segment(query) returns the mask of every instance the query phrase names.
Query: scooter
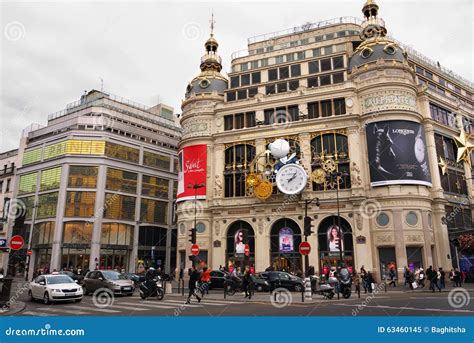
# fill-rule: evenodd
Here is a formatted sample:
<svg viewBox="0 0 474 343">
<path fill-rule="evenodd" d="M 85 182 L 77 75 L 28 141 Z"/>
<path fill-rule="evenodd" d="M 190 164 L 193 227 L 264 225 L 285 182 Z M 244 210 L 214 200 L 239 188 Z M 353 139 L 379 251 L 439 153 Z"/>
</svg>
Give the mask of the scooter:
<svg viewBox="0 0 474 343">
<path fill-rule="evenodd" d="M 138 287 L 139 287 L 139 292 L 141 299 L 145 300 L 147 298 L 152 296 L 156 296 L 158 300 L 162 300 L 164 296 L 164 291 L 162 282 L 160 277 L 156 277 L 151 280 L 145 281 L 140 283 Z"/>
<path fill-rule="evenodd" d="M 334 297 L 335 293 L 335 286 L 337 285 L 338 281 L 336 277 L 330 276 L 326 281 L 324 276 L 319 277 L 315 276 L 313 277 L 317 280 L 315 283 L 315 289 L 313 289 L 313 292 L 321 295 L 325 298 L 327 299 L 331 299 Z M 319 282 L 319 287 L 318 285 Z"/>
<path fill-rule="evenodd" d="M 350 274 L 347 268 L 343 268 L 339 271 L 338 276 L 339 286 L 339 290 L 343 297 L 347 299 L 351 296 L 351 291 L 352 279 Z"/>
</svg>

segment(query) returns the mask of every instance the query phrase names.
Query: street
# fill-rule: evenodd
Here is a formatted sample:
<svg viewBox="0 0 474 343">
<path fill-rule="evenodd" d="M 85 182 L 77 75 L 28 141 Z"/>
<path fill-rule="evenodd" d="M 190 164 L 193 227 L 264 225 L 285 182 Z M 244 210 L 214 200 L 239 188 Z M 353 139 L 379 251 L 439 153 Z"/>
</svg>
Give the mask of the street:
<svg viewBox="0 0 474 343">
<path fill-rule="evenodd" d="M 175 288 L 172 294 L 166 294 L 162 302 L 152 298 L 142 301 L 137 292 L 131 296 L 116 296 L 112 298 L 95 298 L 85 295 L 81 303 L 75 303 L 69 302 L 46 305 L 40 302 L 30 302 L 25 292 L 19 294 L 18 300 L 25 303 L 25 308 L 14 315 L 19 316 L 174 316 L 329 316 L 474 316 L 474 303 L 471 299 L 474 294 L 474 290 L 470 287 L 465 290 L 457 287 L 458 294 L 468 295 L 461 300 L 449 301 L 449 290 L 433 293 L 427 290 L 419 291 L 404 291 L 398 286 L 398 290 L 381 291 L 371 294 L 362 293 L 360 298 L 353 292 L 351 298 L 327 300 L 316 294 L 302 302 L 302 293 L 284 292 L 275 297 L 267 293 L 256 293 L 251 300 L 246 299 L 240 293 L 224 298 L 222 290 L 213 290 L 199 304 L 195 298 L 189 306 L 185 304 L 186 298 L 177 293 Z M 457 296 L 451 293 L 452 300 Z"/>
</svg>

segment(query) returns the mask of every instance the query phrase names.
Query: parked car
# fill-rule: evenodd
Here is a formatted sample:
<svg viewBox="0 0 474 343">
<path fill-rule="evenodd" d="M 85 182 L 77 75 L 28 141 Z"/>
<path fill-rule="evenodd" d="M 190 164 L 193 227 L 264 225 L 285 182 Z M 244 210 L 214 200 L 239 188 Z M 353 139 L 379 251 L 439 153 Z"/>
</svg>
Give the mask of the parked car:
<svg viewBox="0 0 474 343">
<path fill-rule="evenodd" d="M 272 287 L 269 281 L 264 277 L 260 274 L 257 274 L 253 276 L 254 290 L 261 292 L 267 292 L 272 290 Z"/>
<path fill-rule="evenodd" d="M 229 273 L 223 271 L 217 270 L 212 270 L 210 273 L 211 279 L 210 286 L 209 284 L 209 289 L 223 288 L 225 279 L 229 274 Z"/>
<path fill-rule="evenodd" d="M 59 274 L 67 275 L 68 276 L 72 278 L 73 280 L 78 282 L 78 284 L 82 284 L 83 280 L 84 280 L 84 276 L 83 275 L 79 275 L 74 273 L 70 271 L 60 271 Z"/>
<path fill-rule="evenodd" d="M 84 279 L 83 288 L 84 286 L 84 294 L 88 295 L 94 292 L 98 289 L 103 288 L 107 288 L 115 294 L 126 295 L 132 295 L 134 291 L 134 285 L 133 281 L 127 278 L 120 273 L 115 271 L 103 270 L 93 271 L 88 272 Z"/>
<path fill-rule="evenodd" d="M 81 286 L 77 284 L 77 282 L 67 275 L 61 274 L 49 274 L 45 275 L 41 275 L 34 279 L 29 285 L 28 295 L 31 302 L 37 299 L 41 299 L 45 305 L 51 302 L 62 301 L 70 301 L 81 302 L 83 295 L 83 291 Z"/>
<path fill-rule="evenodd" d="M 304 284 L 302 279 L 291 274 L 286 272 L 273 271 L 261 273 L 261 276 L 267 280 L 270 284 L 273 289 L 281 287 L 281 288 L 285 288 L 292 291 L 300 292 L 304 290 Z"/>
</svg>

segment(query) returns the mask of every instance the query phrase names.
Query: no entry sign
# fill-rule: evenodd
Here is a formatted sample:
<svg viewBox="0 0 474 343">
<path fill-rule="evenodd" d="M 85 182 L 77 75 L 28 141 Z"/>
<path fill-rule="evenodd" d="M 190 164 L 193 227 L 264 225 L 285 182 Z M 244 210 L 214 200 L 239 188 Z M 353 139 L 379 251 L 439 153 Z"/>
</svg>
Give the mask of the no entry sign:
<svg viewBox="0 0 474 343">
<path fill-rule="evenodd" d="M 299 246 L 299 252 L 303 255 L 309 255 L 310 251 L 311 251 L 311 247 L 309 243 L 307 242 L 301 242 Z"/>
<path fill-rule="evenodd" d="M 250 252 L 250 248 L 248 244 L 245 244 L 244 248 L 244 252 L 245 256 L 249 256 Z"/>
<path fill-rule="evenodd" d="M 199 246 L 197 244 L 193 244 L 191 247 L 191 251 L 192 255 L 197 256 L 199 254 L 200 250 Z"/>
<path fill-rule="evenodd" d="M 18 250 L 22 248 L 24 244 L 24 240 L 22 236 L 18 235 L 15 235 L 11 237 L 10 242 L 10 248 L 13 250 Z"/>
</svg>

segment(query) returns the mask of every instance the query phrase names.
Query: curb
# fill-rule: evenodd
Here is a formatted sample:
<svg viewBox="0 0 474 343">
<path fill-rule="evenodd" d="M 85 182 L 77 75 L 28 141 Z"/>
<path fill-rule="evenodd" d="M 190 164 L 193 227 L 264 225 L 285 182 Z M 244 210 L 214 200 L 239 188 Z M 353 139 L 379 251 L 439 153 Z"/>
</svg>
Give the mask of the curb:
<svg viewBox="0 0 474 343">
<path fill-rule="evenodd" d="M 21 301 L 16 301 L 12 307 L 11 307 L 7 310 L 6 311 L 0 310 L 0 316 L 9 316 L 14 315 L 18 313 L 23 311 L 26 307 L 26 303 Z"/>
</svg>

